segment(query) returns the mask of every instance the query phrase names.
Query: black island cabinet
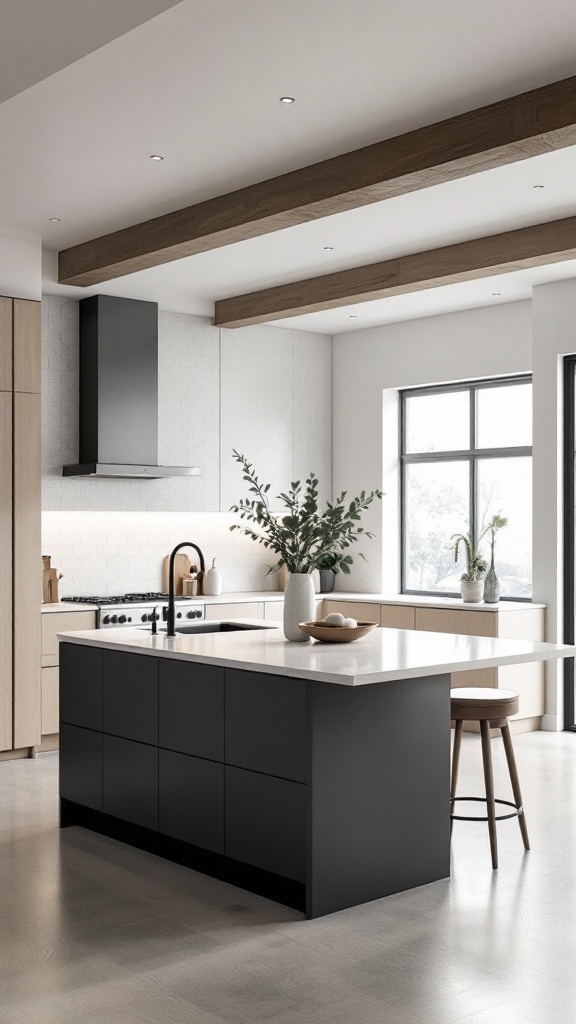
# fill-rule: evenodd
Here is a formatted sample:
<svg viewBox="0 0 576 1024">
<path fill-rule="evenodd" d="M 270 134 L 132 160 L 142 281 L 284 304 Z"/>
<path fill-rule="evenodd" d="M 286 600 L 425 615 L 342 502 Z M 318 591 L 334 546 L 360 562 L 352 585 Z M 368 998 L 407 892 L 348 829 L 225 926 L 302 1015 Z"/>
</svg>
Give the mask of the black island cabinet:
<svg viewBox="0 0 576 1024">
<path fill-rule="evenodd" d="M 66 641 L 60 647 L 60 775 L 61 827 L 79 825 L 191 867 L 299 909 L 312 918 L 445 877 L 449 874 L 449 677 L 445 675 L 353 687 L 108 649 Z"/>
</svg>

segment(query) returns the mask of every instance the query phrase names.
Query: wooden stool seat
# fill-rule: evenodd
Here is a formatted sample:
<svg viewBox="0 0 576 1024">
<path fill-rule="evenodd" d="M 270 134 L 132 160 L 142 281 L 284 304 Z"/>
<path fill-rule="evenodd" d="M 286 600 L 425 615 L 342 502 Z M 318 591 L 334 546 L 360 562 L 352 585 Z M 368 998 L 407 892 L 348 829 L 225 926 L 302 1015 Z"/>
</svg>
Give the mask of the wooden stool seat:
<svg viewBox="0 0 576 1024">
<path fill-rule="evenodd" d="M 451 719 L 464 721 L 501 720 L 512 716 L 519 711 L 519 695 L 514 691 L 490 688 L 456 688 L 451 690 Z"/>
<path fill-rule="evenodd" d="M 456 722 L 453 754 L 450 796 L 451 806 L 451 831 L 453 820 L 488 821 L 493 869 L 498 868 L 496 821 L 517 815 L 525 849 L 530 849 L 519 781 L 513 749 L 511 735 L 507 719 L 519 711 L 519 696 L 515 691 L 469 687 L 451 689 L 451 719 Z M 457 797 L 456 792 L 463 721 L 479 721 L 480 727 L 486 797 Z M 501 729 L 514 798 L 514 802 L 495 799 L 490 740 L 490 725 Z M 487 818 L 471 817 L 454 814 L 454 803 L 467 800 L 485 802 L 487 807 Z M 514 808 L 511 813 L 495 816 L 495 803 Z"/>
</svg>

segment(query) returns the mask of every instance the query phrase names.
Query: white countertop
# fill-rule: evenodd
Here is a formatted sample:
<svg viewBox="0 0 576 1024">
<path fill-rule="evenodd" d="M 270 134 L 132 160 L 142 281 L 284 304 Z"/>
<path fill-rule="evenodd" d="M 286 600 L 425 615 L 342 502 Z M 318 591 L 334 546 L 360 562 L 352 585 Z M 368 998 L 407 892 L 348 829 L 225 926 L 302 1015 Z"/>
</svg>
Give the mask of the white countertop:
<svg viewBox="0 0 576 1024">
<path fill-rule="evenodd" d="M 95 604 L 81 603 L 60 601 L 56 603 L 50 603 L 42 604 L 41 609 L 42 613 L 61 613 L 93 611 L 98 611 L 99 606 Z"/>
<path fill-rule="evenodd" d="M 576 647 L 528 641 L 384 628 L 377 628 L 365 637 L 348 644 L 326 644 L 313 641 L 300 643 L 288 642 L 279 628 L 239 632 L 187 635 L 169 638 L 161 634 L 154 636 L 146 630 L 122 627 L 117 629 L 78 631 L 59 634 L 61 641 L 138 654 L 155 656 L 347 685 L 360 685 L 511 664 L 543 661 L 576 655 Z M 264 620 L 244 619 L 246 623 L 265 625 Z"/>
<path fill-rule="evenodd" d="M 247 592 L 225 592 L 218 596 L 200 595 L 198 600 L 209 605 L 262 602 L 271 601 L 283 601 L 285 596 L 283 591 L 249 591 Z M 320 597 L 324 595 L 317 595 Z"/>
<path fill-rule="evenodd" d="M 316 596 L 329 600 L 333 600 L 372 603 L 391 605 L 404 605 L 418 607 L 425 607 L 483 612 L 501 612 L 537 609 L 545 609 L 547 605 L 543 604 L 520 601 L 501 601 L 496 604 L 474 603 L 465 603 L 459 598 L 436 596 L 435 597 L 403 594 L 364 593 L 358 592 L 349 593 L 342 591 L 334 591 Z"/>
</svg>

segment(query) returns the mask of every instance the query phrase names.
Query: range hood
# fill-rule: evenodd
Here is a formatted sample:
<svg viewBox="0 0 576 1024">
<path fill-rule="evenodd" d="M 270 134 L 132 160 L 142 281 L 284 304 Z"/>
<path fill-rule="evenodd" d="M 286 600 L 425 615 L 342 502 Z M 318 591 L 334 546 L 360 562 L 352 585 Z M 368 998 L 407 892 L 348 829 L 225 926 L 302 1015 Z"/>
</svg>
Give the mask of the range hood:
<svg viewBox="0 0 576 1024">
<path fill-rule="evenodd" d="M 158 466 L 158 308 L 156 303 L 98 294 L 80 301 L 80 414 L 79 465 L 63 466 L 63 476 L 152 479 L 203 475 L 201 467 Z"/>
</svg>

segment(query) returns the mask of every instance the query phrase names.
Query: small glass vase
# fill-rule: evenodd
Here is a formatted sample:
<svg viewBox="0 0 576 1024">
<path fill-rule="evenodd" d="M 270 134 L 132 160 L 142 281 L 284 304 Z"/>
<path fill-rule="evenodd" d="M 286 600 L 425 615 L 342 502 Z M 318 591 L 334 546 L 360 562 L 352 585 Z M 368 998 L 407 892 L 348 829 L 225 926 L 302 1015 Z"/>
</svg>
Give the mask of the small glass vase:
<svg viewBox="0 0 576 1024">
<path fill-rule="evenodd" d="M 494 604 L 499 602 L 500 595 L 500 584 L 495 571 L 493 558 L 492 560 L 484 581 L 484 603 Z"/>
</svg>

